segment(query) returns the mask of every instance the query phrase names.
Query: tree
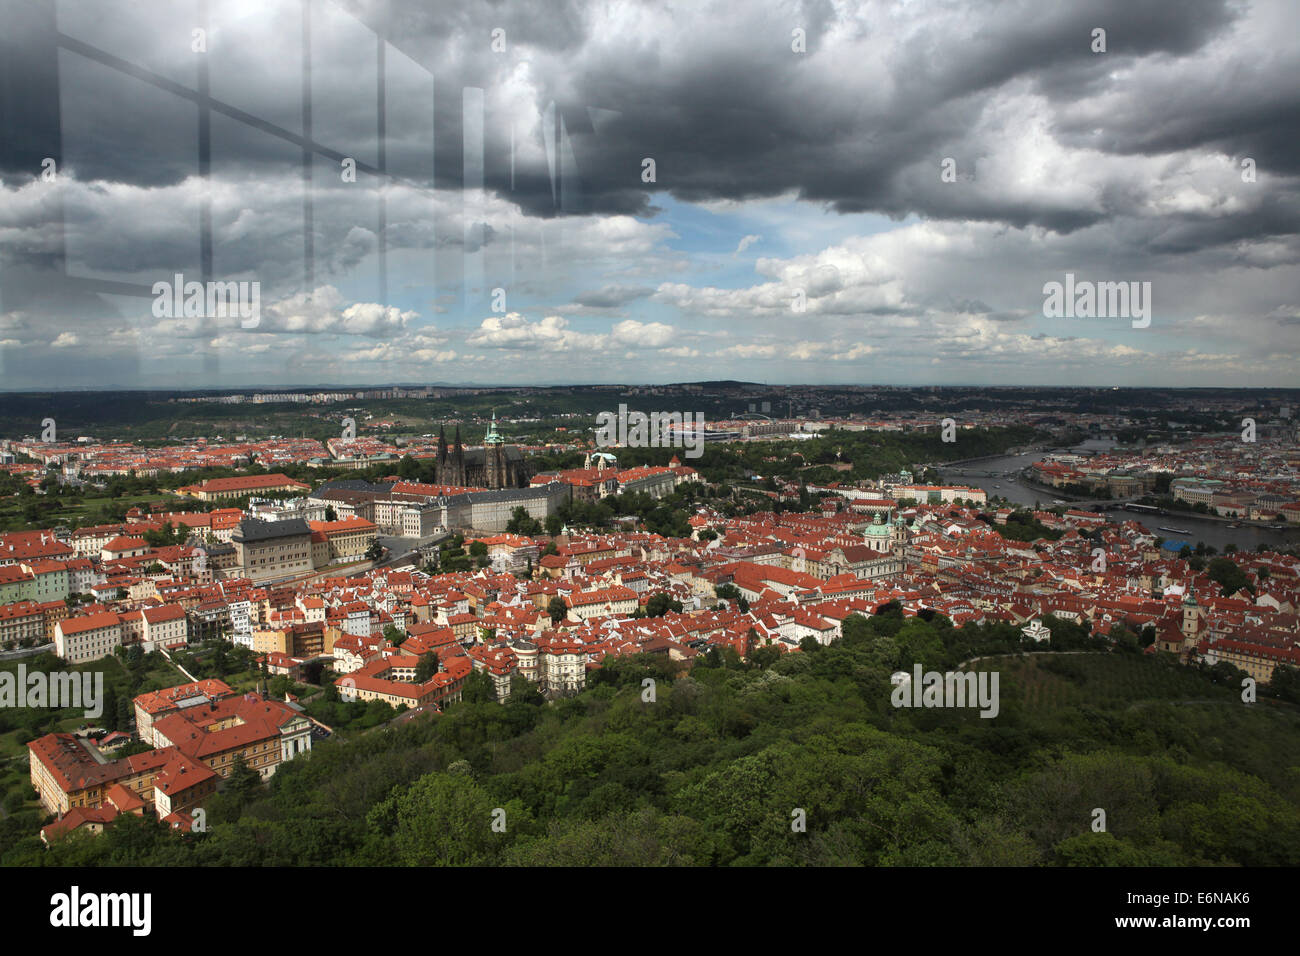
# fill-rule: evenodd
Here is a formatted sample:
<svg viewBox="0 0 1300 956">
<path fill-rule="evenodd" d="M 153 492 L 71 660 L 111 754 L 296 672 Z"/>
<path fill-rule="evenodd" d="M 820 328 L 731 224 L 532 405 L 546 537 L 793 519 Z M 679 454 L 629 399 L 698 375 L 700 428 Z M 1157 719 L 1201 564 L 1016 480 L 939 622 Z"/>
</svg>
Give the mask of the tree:
<svg viewBox="0 0 1300 956">
<path fill-rule="evenodd" d="M 475 558 L 486 557 L 488 553 L 487 545 L 482 540 L 474 540 L 470 545 L 469 552 L 470 556 Z"/>
<path fill-rule="evenodd" d="M 512 515 L 506 527 L 506 532 L 527 535 L 537 535 L 542 529 L 542 524 L 537 519 L 532 517 L 523 506 L 516 506 L 512 511 Z"/>
<path fill-rule="evenodd" d="M 475 668 L 468 676 L 462 691 L 462 702 L 470 704 L 492 702 L 495 698 L 495 685 L 492 679 L 485 670 Z"/>
<path fill-rule="evenodd" d="M 327 506 L 325 510 L 325 520 L 328 522 L 333 522 L 338 520 L 337 512 L 335 510 L 332 506 Z"/>
<path fill-rule="evenodd" d="M 1300 668 L 1285 664 L 1280 664 L 1274 668 L 1268 686 L 1270 693 L 1296 704 L 1300 704 Z"/>
<path fill-rule="evenodd" d="M 509 841 L 518 823 L 511 819 L 514 806 L 505 808 L 506 832 L 495 832 L 491 824 L 498 817 L 493 799 L 470 777 L 462 774 L 433 773 L 422 777 L 409 787 L 391 794 L 370 813 L 371 825 L 393 836 L 392 845 L 398 861 L 407 866 L 481 865 L 492 862 Z"/>
<path fill-rule="evenodd" d="M 568 611 L 568 607 L 561 596 L 556 595 L 549 600 L 547 610 L 553 625 L 557 625 L 567 617 Z"/>
<path fill-rule="evenodd" d="M 682 603 L 670 597 L 667 593 L 660 592 L 651 596 L 645 604 L 645 616 L 650 617 L 662 617 L 671 610 L 676 613 L 682 613 Z"/>
<path fill-rule="evenodd" d="M 395 647 L 400 646 L 406 639 L 408 635 L 391 624 L 387 624 L 383 629 L 383 637 Z"/>
<path fill-rule="evenodd" d="M 218 642 L 212 656 L 210 664 L 213 673 L 218 677 L 224 676 L 227 672 L 228 664 L 226 648 L 224 642 Z"/>
<path fill-rule="evenodd" d="M 1215 557 L 1208 563 L 1207 570 L 1208 576 L 1222 587 L 1222 596 L 1230 596 L 1248 585 L 1249 579 L 1245 572 L 1229 558 L 1223 557 Z"/>
<path fill-rule="evenodd" d="M 124 730 L 126 726 L 118 723 L 121 713 L 116 693 L 111 685 L 107 685 L 104 690 L 103 700 L 101 704 L 102 712 L 100 722 L 107 730 Z"/>
<path fill-rule="evenodd" d="M 365 557 L 371 561 L 377 561 L 383 556 L 383 547 L 376 538 L 371 544 L 365 553 Z"/>
<path fill-rule="evenodd" d="M 734 584 L 724 584 L 716 587 L 715 590 L 716 597 L 726 600 L 735 604 L 742 613 L 747 613 L 749 609 L 749 604 L 740 591 Z"/>
<path fill-rule="evenodd" d="M 250 767 L 245 760 L 242 753 L 237 753 L 232 763 L 231 770 L 225 781 L 225 791 L 241 801 L 246 800 L 261 783 L 261 778 L 258 772 Z"/>
<path fill-rule="evenodd" d="M 439 671 L 439 662 L 436 654 L 431 651 L 427 651 L 419 657 L 415 671 L 415 683 L 422 684 L 432 678 Z"/>
<path fill-rule="evenodd" d="M 522 674 L 517 672 L 511 676 L 509 695 L 509 704 L 514 705 L 523 705 L 533 707 L 540 707 L 546 702 L 537 684 L 530 680 Z"/>
<path fill-rule="evenodd" d="M 749 664 L 757 670 L 765 670 L 781 658 L 781 652 L 776 646 L 768 645 L 753 650 L 749 656 Z"/>
<path fill-rule="evenodd" d="M 564 523 L 562 518 L 557 514 L 552 514 L 547 516 L 544 522 L 544 526 L 547 534 L 554 536 L 559 534 L 563 528 Z"/>
<path fill-rule="evenodd" d="M 133 710 L 130 699 L 124 696 L 116 698 L 116 716 L 115 729 L 126 732 L 129 729 L 133 718 Z"/>
</svg>

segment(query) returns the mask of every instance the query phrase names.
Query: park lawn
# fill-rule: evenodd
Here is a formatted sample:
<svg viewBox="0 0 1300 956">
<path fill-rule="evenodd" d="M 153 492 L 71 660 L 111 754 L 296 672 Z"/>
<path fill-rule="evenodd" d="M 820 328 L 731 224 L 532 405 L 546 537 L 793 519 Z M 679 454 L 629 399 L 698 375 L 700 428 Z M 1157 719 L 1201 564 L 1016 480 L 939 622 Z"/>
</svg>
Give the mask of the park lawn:
<svg viewBox="0 0 1300 956">
<path fill-rule="evenodd" d="M 70 504 L 68 498 L 37 496 L 33 498 L 21 498 L 13 497 L 0 500 L 0 528 L 7 530 L 21 530 L 29 526 L 50 527 L 61 524 L 71 526 L 78 520 L 85 524 L 90 516 L 103 513 L 106 507 L 117 504 L 128 507 L 153 501 L 164 500 L 173 494 L 161 489 L 157 493 L 127 495 L 117 498 L 100 495 L 80 498 L 80 504 Z M 55 503 L 56 507 L 41 511 L 39 521 L 29 523 L 23 516 L 24 509 L 31 504 L 41 505 Z"/>
<path fill-rule="evenodd" d="M 241 694 L 256 690 L 258 684 L 265 676 L 258 670 L 250 669 L 220 678 L 237 693 Z"/>
<path fill-rule="evenodd" d="M 0 761 L 4 761 L 7 767 L 10 760 L 23 756 L 27 753 L 26 743 L 19 743 L 20 728 L 0 733 Z"/>
<path fill-rule="evenodd" d="M 126 683 L 126 675 L 122 664 L 113 656 L 107 657 L 71 666 L 67 669 L 75 673 L 103 672 L 105 687 L 111 687 L 116 691 Z M 35 658 L 0 660 L 0 670 L 8 671 L 17 675 L 19 664 L 25 664 L 30 674 L 32 663 Z"/>
<path fill-rule="evenodd" d="M 145 677 L 145 686 L 153 684 L 153 690 L 188 682 L 188 679 L 180 669 L 159 654 L 158 664 L 147 671 Z M 141 693 L 145 692 L 142 688 Z"/>
</svg>

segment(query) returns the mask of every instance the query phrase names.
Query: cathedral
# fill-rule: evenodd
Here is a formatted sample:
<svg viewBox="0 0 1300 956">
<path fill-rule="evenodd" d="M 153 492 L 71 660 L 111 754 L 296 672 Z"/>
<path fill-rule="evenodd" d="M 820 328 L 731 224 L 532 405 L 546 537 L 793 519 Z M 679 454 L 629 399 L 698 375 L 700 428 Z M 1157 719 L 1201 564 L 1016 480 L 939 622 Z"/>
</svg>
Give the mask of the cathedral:
<svg viewBox="0 0 1300 956">
<path fill-rule="evenodd" d="M 449 449 L 444 427 L 440 427 L 437 457 L 437 480 L 439 484 L 494 489 L 528 487 L 529 469 L 522 453 L 515 446 L 507 445 L 497 429 L 496 419 L 494 414 L 484 439 L 484 448 L 466 450 L 462 444 L 459 425 L 455 429 L 453 446 Z"/>
</svg>

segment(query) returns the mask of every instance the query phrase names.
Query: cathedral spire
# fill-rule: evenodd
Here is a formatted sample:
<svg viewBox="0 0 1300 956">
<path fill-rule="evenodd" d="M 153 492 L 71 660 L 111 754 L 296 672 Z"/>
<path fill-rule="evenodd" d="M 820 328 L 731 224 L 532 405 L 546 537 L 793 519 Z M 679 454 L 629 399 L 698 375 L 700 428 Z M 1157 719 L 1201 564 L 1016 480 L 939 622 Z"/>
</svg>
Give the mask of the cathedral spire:
<svg viewBox="0 0 1300 956">
<path fill-rule="evenodd" d="M 503 444 L 504 438 L 498 433 L 496 422 L 495 410 L 493 410 L 491 422 L 485 435 L 484 440 L 485 446 Z"/>
</svg>

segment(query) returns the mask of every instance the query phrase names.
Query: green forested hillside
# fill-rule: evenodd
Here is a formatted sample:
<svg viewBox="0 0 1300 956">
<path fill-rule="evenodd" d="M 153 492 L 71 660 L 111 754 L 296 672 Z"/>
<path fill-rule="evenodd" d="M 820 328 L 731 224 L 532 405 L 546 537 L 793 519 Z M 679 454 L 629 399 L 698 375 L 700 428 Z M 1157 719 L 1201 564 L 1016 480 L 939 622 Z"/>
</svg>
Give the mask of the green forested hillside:
<svg viewBox="0 0 1300 956">
<path fill-rule="evenodd" d="M 1300 717 L 1293 705 L 1272 699 L 1245 705 L 1231 669 L 1199 670 L 1094 643 L 1077 626 L 1049 620 L 1057 648 L 1085 653 L 985 658 L 972 667 L 1001 673 L 1001 709 L 996 719 L 949 709 L 894 709 L 889 674 L 919 661 L 929 670 L 1023 649 L 1016 629 L 1003 625 L 953 630 L 944 619 L 905 621 L 896 610 L 870 619 L 851 618 L 838 645 L 784 656 L 763 668 L 711 653 L 685 677 L 667 659 L 622 659 L 598 673 L 581 696 L 547 705 L 533 699 L 455 705 L 443 716 L 319 744 L 310 757 L 285 764 L 266 788 L 237 780 L 209 805 L 210 833 L 180 837 L 149 821 L 127 820 L 100 837 L 74 837 L 46 850 L 13 820 L 1 824 L 5 864 L 316 865 L 600 865 L 604 864 L 811 865 L 1275 865 L 1300 863 Z M 1105 811 L 1106 832 L 1092 831 L 1097 808 Z M 643 687 L 654 678 L 654 701 Z"/>
</svg>

